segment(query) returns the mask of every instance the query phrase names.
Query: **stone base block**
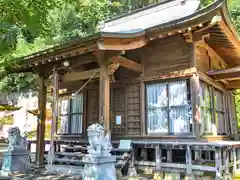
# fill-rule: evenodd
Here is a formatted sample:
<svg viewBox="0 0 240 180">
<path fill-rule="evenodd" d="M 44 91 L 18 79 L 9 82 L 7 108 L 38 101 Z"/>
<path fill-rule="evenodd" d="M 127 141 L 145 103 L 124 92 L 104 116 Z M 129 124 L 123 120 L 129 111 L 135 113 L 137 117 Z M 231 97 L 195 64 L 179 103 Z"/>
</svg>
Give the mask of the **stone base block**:
<svg viewBox="0 0 240 180">
<path fill-rule="evenodd" d="M 29 152 L 24 150 L 20 151 L 12 151 L 14 152 L 8 151 L 3 153 L 3 163 L 1 172 L 1 176 L 2 175 L 8 176 L 6 175 L 18 172 L 16 173 L 26 173 L 29 169 L 30 171 L 30 161 Z"/>
<path fill-rule="evenodd" d="M 83 160 L 86 165 L 85 164 L 84 171 L 84 178 L 82 179 L 86 180 L 90 178 L 94 179 L 95 180 L 116 180 L 116 170 L 115 168 L 116 156 L 104 156 L 94 157 L 88 156 L 83 159 Z"/>
<path fill-rule="evenodd" d="M 83 167 L 76 166 L 66 165 L 68 166 L 64 165 L 46 165 L 46 171 L 50 173 L 56 173 L 68 175 L 79 175 L 79 177 L 82 177 L 83 173 Z"/>
</svg>

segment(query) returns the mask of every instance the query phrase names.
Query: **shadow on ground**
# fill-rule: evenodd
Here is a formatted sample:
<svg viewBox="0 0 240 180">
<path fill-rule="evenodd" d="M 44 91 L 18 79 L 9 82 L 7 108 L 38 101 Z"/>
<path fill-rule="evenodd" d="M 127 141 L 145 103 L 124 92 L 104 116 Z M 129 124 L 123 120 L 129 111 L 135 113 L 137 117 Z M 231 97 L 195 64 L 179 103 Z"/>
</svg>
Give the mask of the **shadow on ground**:
<svg viewBox="0 0 240 180">
<path fill-rule="evenodd" d="M 82 178 L 78 175 L 79 176 L 74 176 L 59 174 L 55 174 L 44 171 L 36 171 L 31 173 L 25 174 L 18 174 L 7 177 L 0 177 L 1 180 L 82 180 Z"/>
</svg>

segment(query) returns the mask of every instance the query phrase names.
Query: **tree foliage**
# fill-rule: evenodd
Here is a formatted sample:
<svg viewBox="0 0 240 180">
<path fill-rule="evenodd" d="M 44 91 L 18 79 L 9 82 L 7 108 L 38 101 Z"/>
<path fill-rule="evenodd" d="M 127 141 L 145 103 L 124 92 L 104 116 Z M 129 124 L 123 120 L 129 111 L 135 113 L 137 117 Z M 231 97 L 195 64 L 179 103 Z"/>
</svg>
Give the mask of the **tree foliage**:
<svg viewBox="0 0 240 180">
<path fill-rule="evenodd" d="M 13 66 L 15 62 L 13 59 L 33 53 L 69 40 L 78 37 L 83 37 L 93 33 L 97 32 L 99 22 L 110 18 L 117 15 L 121 14 L 155 3 L 165 0 L 47 0 L 43 1 L 37 0 L 16 0 L 12 1 L 8 0 L 0 0 L 0 10 L 1 14 L 0 19 L 0 74 L 7 74 L 9 66 Z M 25 89 L 38 87 L 35 85 L 36 81 L 36 76 L 30 73 L 22 73 L 18 74 L 11 74 L 6 76 L 0 80 L 0 91 L 21 91 Z M 229 0 L 229 7 L 232 19 L 239 31 L 240 31 L 240 23 L 239 19 L 240 7 L 240 0 Z M 201 0 L 202 6 L 206 6 L 214 0 Z"/>
<path fill-rule="evenodd" d="M 111 3 L 107 0 L 73 0 L 69 1 L 57 0 L 48 0 L 44 1 L 34 0 L 18 0 L 14 1 L 4 0 L 0 0 L 0 9 L 3 15 L 0 19 L 0 74 L 5 75 L 8 71 L 7 67 L 11 67 L 16 63 L 13 59 L 33 53 L 77 37 L 82 37 L 96 32 L 98 23 L 103 20 L 121 12 L 121 7 L 120 3 L 116 2 Z M 36 87 L 36 76 L 30 73 L 22 73 L 18 74 L 10 74 L 1 79 L 0 84 L 0 91 L 22 91 L 22 90 Z"/>
</svg>

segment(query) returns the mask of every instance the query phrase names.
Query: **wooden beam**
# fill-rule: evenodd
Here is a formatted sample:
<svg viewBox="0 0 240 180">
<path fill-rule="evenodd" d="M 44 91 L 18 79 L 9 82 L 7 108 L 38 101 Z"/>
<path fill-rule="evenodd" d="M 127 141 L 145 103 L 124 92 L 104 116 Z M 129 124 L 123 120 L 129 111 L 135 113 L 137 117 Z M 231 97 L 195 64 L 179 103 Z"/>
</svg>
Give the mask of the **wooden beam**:
<svg viewBox="0 0 240 180">
<path fill-rule="evenodd" d="M 77 72 L 73 72 L 67 73 L 61 77 L 61 81 L 62 83 L 76 81 L 85 80 L 90 78 L 94 75 L 96 75 L 92 78 L 94 79 L 95 78 L 99 78 L 100 76 L 100 68 L 98 68 L 96 69 L 89 70 L 87 71 Z M 113 63 L 107 66 L 108 70 L 108 75 L 110 75 L 114 74 L 114 72 L 118 69 L 119 65 L 118 63 Z"/>
<path fill-rule="evenodd" d="M 95 74 L 96 74 L 95 78 L 99 77 L 100 69 L 99 67 L 98 69 L 96 69 L 80 72 L 73 72 L 67 73 L 61 77 L 61 81 L 63 82 L 67 82 L 76 81 L 89 79 L 91 77 Z"/>
<path fill-rule="evenodd" d="M 43 166 L 44 166 L 44 159 L 45 143 L 44 139 L 45 135 L 45 128 L 46 110 L 47 92 L 47 88 L 44 76 L 40 75 L 39 80 L 39 105 L 38 103 L 40 113 L 38 121 L 37 133 L 36 152 L 36 165 L 40 167 Z"/>
<path fill-rule="evenodd" d="M 97 62 L 96 57 L 91 54 L 85 54 L 83 55 L 77 56 L 73 58 L 67 59 L 70 63 L 71 67 L 72 69 L 72 67 L 76 67 L 80 65 L 91 63 L 93 62 Z"/>
<path fill-rule="evenodd" d="M 189 77 L 193 75 L 193 74 L 197 72 L 196 68 L 194 67 L 191 68 L 183 70 L 170 72 L 166 73 L 162 73 L 157 76 L 149 77 L 143 77 L 143 81 L 155 80 L 159 80 L 170 79 L 184 77 Z"/>
<path fill-rule="evenodd" d="M 215 80 L 229 80 L 233 79 L 240 78 L 240 66 L 236 66 L 238 67 L 228 68 L 230 69 L 224 69 L 212 71 L 207 72 L 206 74 L 211 77 Z"/>
<path fill-rule="evenodd" d="M 124 68 L 130 69 L 137 72 L 142 72 L 142 65 L 128 59 L 122 56 L 115 56 L 111 58 L 111 60 L 113 63 L 117 63 L 121 66 L 126 67 Z"/>
<path fill-rule="evenodd" d="M 240 89 L 240 80 L 235 80 L 233 81 L 229 81 L 229 84 L 227 85 L 227 89 Z"/>
<path fill-rule="evenodd" d="M 145 36 L 140 36 L 142 37 L 133 38 L 129 38 L 125 39 L 121 38 L 108 38 L 106 37 L 101 40 L 100 40 L 97 42 L 99 51 L 100 50 L 129 50 L 136 49 L 142 47 L 146 45 L 148 41 Z"/>
</svg>

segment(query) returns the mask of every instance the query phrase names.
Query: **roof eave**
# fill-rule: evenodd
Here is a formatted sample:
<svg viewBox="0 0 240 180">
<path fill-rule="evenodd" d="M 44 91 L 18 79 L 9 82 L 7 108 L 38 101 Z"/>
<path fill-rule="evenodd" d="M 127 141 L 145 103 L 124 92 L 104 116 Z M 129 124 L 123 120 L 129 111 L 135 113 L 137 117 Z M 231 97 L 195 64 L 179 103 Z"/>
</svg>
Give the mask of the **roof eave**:
<svg viewBox="0 0 240 180">
<path fill-rule="evenodd" d="M 156 31 L 164 31 L 178 27 L 178 26 L 189 25 L 195 21 L 199 21 L 200 22 L 202 21 L 213 14 L 220 8 L 225 4 L 225 0 L 220 0 L 214 2 L 208 6 L 200 10 L 199 10 L 192 14 L 183 18 L 169 22 L 159 25 L 143 30 L 137 32 L 129 33 L 110 33 L 106 32 L 102 33 L 102 37 L 111 38 L 134 38 L 139 36 L 143 36 L 149 33 Z"/>
<path fill-rule="evenodd" d="M 239 34 L 238 36 L 237 30 L 235 26 L 232 22 L 228 9 L 228 6 L 225 0 L 224 4 L 220 10 L 220 12 L 222 16 L 224 19 L 223 19 L 224 21 L 227 25 L 236 38 L 239 39 Z"/>
</svg>

